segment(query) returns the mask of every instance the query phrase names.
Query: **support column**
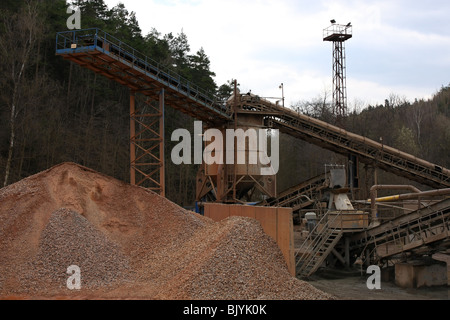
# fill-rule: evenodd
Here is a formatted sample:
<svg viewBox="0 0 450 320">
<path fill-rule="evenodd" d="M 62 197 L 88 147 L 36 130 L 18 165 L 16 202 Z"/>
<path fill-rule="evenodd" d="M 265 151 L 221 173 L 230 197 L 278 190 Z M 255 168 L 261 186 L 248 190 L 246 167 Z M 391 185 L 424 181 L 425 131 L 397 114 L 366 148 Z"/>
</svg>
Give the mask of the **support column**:
<svg viewBox="0 0 450 320">
<path fill-rule="evenodd" d="M 345 236 L 345 263 L 346 267 L 349 267 L 350 265 L 350 238 L 347 236 Z"/>
<path fill-rule="evenodd" d="M 137 96 L 135 91 L 130 93 L 130 183 L 134 185 L 141 186 L 159 194 L 165 197 L 164 134 L 164 90 L 160 90 L 159 94 L 151 97 L 158 99 L 158 101 L 152 100 L 147 96 Z"/>
<path fill-rule="evenodd" d="M 136 138 L 135 123 L 134 119 L 135 113 L 135 92 L 131 90 L 130 95 L 130 184 L 132 185 L 136 185 L 136 173 L 135 169 L 136 151 L 135 143 L 134 142 Z"/>
<path fill-rule="evenodd" d="M 160 195 L 165 197 L 165 142 L 164 144 L 165 138 L 165 116 L 164 118 L 165 110 L 165 91 L 163 87 L 159 95 L 159 110 L 161 115 L 160 118 L 159 129 L 159 133 L 161 140 L 159 145 L 160 159 L 161 166 L 160 169 L 160 182 L 161 190 Z"/>
</svg>

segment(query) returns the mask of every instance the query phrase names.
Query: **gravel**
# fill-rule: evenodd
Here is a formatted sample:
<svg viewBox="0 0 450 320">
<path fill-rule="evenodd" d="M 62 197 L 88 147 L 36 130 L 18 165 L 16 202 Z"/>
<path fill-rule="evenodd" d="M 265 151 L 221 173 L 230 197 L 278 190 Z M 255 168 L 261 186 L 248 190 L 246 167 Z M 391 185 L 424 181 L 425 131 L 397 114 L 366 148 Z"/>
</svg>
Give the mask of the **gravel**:
<svg viewBox="0 0 450 320">
<path fill-rule="evenodd" d="M 333 299 L 335 298 L 290 275 L 280 250 L 274 240 L 263 232 L 261 225 L 254 219 L 233 216 L 219 223 L 183 209 L 166 199 L 146 189 L 129 185 L 73 163 L 64 163 L 0 190 L 0 298 L 99 299 L 186 299 L 191 300 L 240 299 Z M 79 266 L 81 271 L 81 290 L 68 290 L 66 283 L 68 277 L 67 268 L 73 265 Z"/>
<path fill-rule="evenodd" d="M 24 274 L 22 279 L 23 287 L 30 291 L 36 288 L 53 288 L 56 293 L 67 288 L 66 281 L 71 274 L 67 275 L 67 269 L 70 265 L 79 267 L 81 275 L 81 284 L 83 288 L 91 290 L 119 284 L 131 280 L 132 276 L 129 271 L 129 260 L 122 252 L 120 247 L 108 239 L 105 235 L 90 224 L 88 220 L 76 212 L 68 209 L 62 208 L 53 213 L 41 236 L 38 252 L 30 267 L 31 272 Z"/>
</svg>

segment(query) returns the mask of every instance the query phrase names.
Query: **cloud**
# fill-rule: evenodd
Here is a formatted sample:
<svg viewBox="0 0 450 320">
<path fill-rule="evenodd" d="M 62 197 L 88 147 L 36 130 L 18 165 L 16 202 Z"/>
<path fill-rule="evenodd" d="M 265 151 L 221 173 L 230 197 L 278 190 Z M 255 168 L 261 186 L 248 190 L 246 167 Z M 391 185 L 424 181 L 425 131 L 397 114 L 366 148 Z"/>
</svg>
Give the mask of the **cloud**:
<svg viewBox="0 0 450 320">
<path fill-rule="evenodd" d="M 284 82 L 286 101 L 296 102 L 313 98 L 322 93 L 327 86 L 331 91 L 332 65 L 331 44 L 322 42 L 323 29 L 329 26 L 331 18 L 343 23 L 352 22 L 354 36 L 346 44 L 349 103 L 353 98 L 382 104 L 391 92 L 406 95 L 409 101 L 433 93 L 441 86 L 449 83 L 450 65 L 450 42 L 448 14 L 450 6 L 448 1 L 425 2 L 400 0 L 396 1 L 378 0 L 369 2 L 354 0 L 337 1 L 259 0 L 246 1 L 230 0 L 177 0 L 163 1 L 122 0 L 129 11 L 135 11 L 144 34 L 154 28 L 163 34 L 171 32 L 177 34 L 183 30 L 187 35 L 191 48 L 194 52 L 203 47 L 211 62 L 211 68 L 216 74 L 216 83 L 220 85 L 233 78 L 238 79 L 242 87 L 262 96 L 280 96 L 279 84 Z M 110 8 L 120 0 L 105 0 Z"/>
</svg>

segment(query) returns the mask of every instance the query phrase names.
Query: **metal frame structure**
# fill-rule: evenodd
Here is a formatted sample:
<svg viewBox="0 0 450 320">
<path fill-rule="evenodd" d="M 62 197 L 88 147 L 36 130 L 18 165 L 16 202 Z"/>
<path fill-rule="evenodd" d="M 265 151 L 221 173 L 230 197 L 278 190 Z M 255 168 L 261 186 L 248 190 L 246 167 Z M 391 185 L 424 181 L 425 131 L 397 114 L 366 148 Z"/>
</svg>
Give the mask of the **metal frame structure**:
<svg viewBox="0 0 450 320">
<path fill-rule="evenodd" d="M 337 117 L 338 124 L 347 114 L 347 104 L 346 81 L 346 68 L 345 45 L 345 41 L 352 37 L 352 27 L 350 23 L 346 25 L 341 25 L 333 23 L 330 27 L 324 29 L 323 41 L 333 42 L 333 112 Z"/>
<path fill-rule="evenodd" d="M 164 149 L 164 108 L 170 106 L 203 122 L 205 127 L 222 129 L 254 126 L 278 129 L 282 132 L 337 153 L 348 156 L 353 162 L 360 161 L 370 166 L 377 167 L 434 188 L 450 188 L 450 170 L 324 122 L 293 111 L 251 94 L 239 94 L 235 82 L 234 96 L 227 101 L 221 101 L 213 93 L 207 92 L 110 35 L 98 29 L 59 32 L 56 37 L 56 54 L 119 83 L 130 89 L 130 182 L 150 189 L 165 196 Z M 239 195 L 259 190 L 270 198 L 268 204 L 291 206 L 299 210 L 309 202 L 305 194 L 315 195 L 323 190 L 326 177 L 317 177 L 276 196 L 276 176 L 257 176 L 248 171 L 240 174 L 236 165 L 224 165 L 211 174 L 203 165 L 197 177 L 197 189 L 205 195 L 213 195 L 212 201 L 240 203 Z M 377 227 L 369 235 L 366 230 L 351 240 L 354 248 L 362 249 L 392 240 L 386 233 L 399 233 L 403 242 L 403 251 L 419 247 L 423 244 L 449 239 L 449 199 L 438 205 L 395 220 L 396 226 L 390 222 Z M 346 114 L 345 62 L 344 42 L 352 37 L 351 24 L 345 26 L 334 24 L 324 31 L 324 41 L 334 41 L 334 110 L 341 119 Z M 321 235 L 322 243 L 317 249 L 321 256 L 326 257 L 340 239 L 334 232 Z M 323 259 L 310 262 L 305 273 L 310 274 Z M 410 229 L 414 231 L 414 244 L 406 243 L 406 238 Z M 428 233 L 421 233 L 426 225 L 431 226 Z M 357 171 L 356 165 L 352 170 Z"/>
<path fill-rule="evenodd" d="M 153 100 L 163 100 L 165 105 L 169 105 L 203 122 L 210 127 L 221 127 L 232 122 L 236 126 L 237 113 L 258 115 L 263 118 L 266 127 L 278 128 L 283 132 L 343 155 L 355 155 L 361 161 L 435 188 L 450 187 L 450 170 L 366 138 L 346 131 L 340 128 L 282 107 L 254 95 L 237 95 L 227 103 L 219 100 L 213 95 L 192 84 L 169 69 L 164 67 L 110 35 L 98 29 L 85 29 L 58 33 L 56 39 L 56 54 L 103 75 L 121 84 L 130 88 L 131 92 L 139 93 Z M 325 40 L 343 42 L 351 37 L 351 26 L 345 26 L 344 32 L 339 24 L 325 29 Z M 162 117 L 162 112 L 156 112 L 157 116 Z M 142 141 L 135 139 L 135 145 Z M 163 134 L 159 133 L 160 142 Z M 163 99 L 159 98 L 164 91 Z"/>
<path fill-rule="evenodd" d="M 450 199 L 446 199 L 437 203 L 391 220 L 372 229 L 352 235 L 351 240 L 350 238 L 352 250 L 362 252 L 365 256 L 367 263 L 374 263 L 392 256 L 408 252 L 412 252 L 426 245 L 431 252 L 439 250 L 439 243 L 448 240 L 450 236 Z"/>
<path fill-rule="evenodd" d="M 168 68 L 160 64 L 126 44 L 120 40 L 97 28 L 59 32 L 56 37 L 56 54 L 79 65 L 104 76 L 130 89 L 130 183 L 146 187 L 162 195 L 165 195 L 164 150 L 164 106 L 168 105 L 208 124 L 213 125 L 231 120 L 231 111 L 227 110 L 225 102 L 217 99 L 213 93 L 206 91 L 185 79 Z M 140 95 L 146 97 L 141 106 L 136 104 Z M 153 104 L 157 101 L 158 107 Z"/>
<path fill-rule="evenodd" d="M 145 187 L 165 197 L 165 176 L 164 153 L 164 89 L 162 89 L 159 95 L 159 101 L 153 101 L 144 95 L 143 99 L 137 99 L 136 92 L 132 91 L 130 95 L 130 182 L 131 184 Z M 136 100 L 144 100 L 141 102 L 136 104 Z"/>
<path fill-rule="evenodd" d="M 375 165 L 380 168 L 387 171 L 434 188 L 441 188 L 450 187 L 450 170 L 367 138 L 350 132 L 336 126 L 331 125 L 325 122 L 276 105 L 267 100 L 248 96 L 242 96 L 239 102 L 241 109 L 247 112 L 260 112 L 266 114 L 265 118 L 266 126 L 278 129 L 282 132 L 342 155 L 355 155 L 361 162 Z"/>
<path fill-rule="evenodd" d="M 285 191 L 281 193 L 274 199 L 268 202 L 268 205 L 271 206 L 292 207 L 294 213 L 299 210 L 303 209 L 303 208 L 315 203 L 315 199 L 320 198 L 321 191 L 327 186 L 327 181 L 326 174 L 321 174 L 321 175 L 314 177 L 303 182 L 296 186 L 292 187 Z"/>
</svg>

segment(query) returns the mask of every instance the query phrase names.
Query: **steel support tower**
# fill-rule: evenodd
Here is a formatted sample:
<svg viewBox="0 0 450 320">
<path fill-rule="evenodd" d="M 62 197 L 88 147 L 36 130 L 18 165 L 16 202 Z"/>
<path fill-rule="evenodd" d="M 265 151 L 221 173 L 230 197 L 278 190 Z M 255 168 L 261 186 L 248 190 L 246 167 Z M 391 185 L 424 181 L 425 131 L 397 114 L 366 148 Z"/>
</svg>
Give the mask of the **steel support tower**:
<svg viewBox="0 0 450 320">
<path fill-rule="evenodd" d="M 352 37 L 352 28 L 351 23 L 344 25 L 336 24 L 335 20 L 331 20 L 332 25 L 323 31 L 323 41 L 333 42 L 333 105 L 332 103 L 333 113 L 337 118 L 337 124 L 339 125 L 343 117 L 345 117 L 347 113 L 347 103 L 346 84 L 345 41 Z"/>
</svg>

